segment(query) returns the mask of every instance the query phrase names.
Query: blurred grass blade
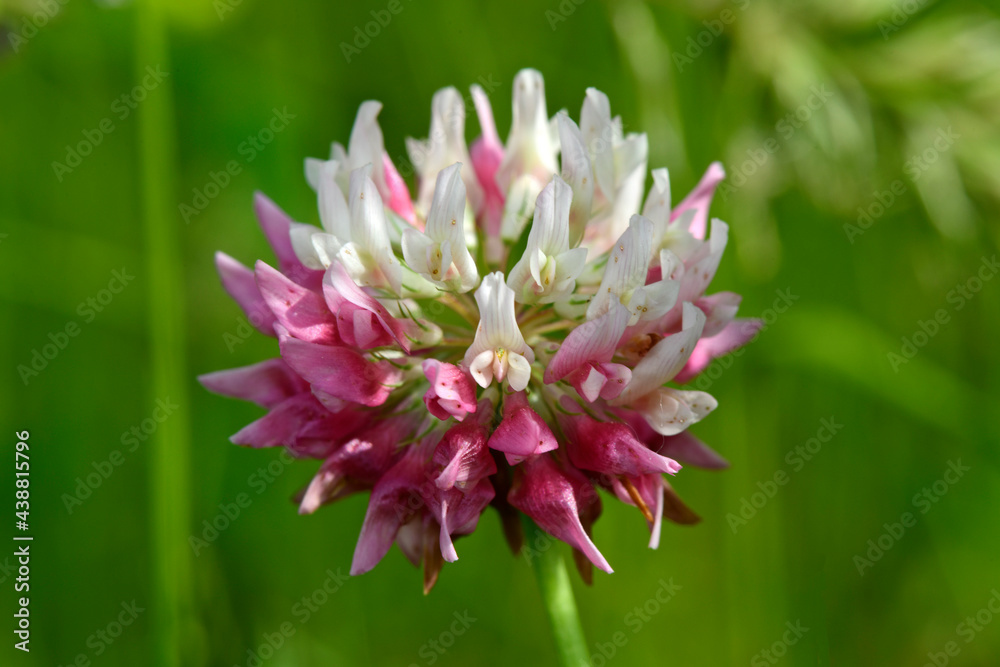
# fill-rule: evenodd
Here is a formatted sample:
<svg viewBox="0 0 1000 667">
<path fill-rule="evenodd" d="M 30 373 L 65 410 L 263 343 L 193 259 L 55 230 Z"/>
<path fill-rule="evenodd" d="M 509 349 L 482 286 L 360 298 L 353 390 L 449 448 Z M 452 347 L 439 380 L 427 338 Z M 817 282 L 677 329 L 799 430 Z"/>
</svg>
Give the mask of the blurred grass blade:
<svg viewBox="0 0 1000 667">
<path fill-rule="evenodd" d="M 168 79 L 138 107 L 140 176 L 145 244 L 152 382 L 151 400 L 168 397 L 182 408 L 161 425 L 152 438 L 149 474 L 151 549 L 153 580 L 153 665 L 168 667 L 194 664 L 181 650 L 188 645 L 184 624 L 191 616 L 191 555 L 187 545 L 189 506 L 189 419 L 184 335 L 185 331 L 180 254 L 173 221 L 174 168 L 175 162 L 171 87 Z M 170 71 L 165 27 L 157 0 L 139 0 L 136 7 L 135 75 L 140 81 L 149 65 Z"/>
<path fill-rule="evenodd" d="M 900 343 L 867 322 L 848 312 L 832 307 L 810 307 L 802 306 L 791 312 L 761 337 L 774 362 L 796 368 L 803 367 L 834 374 L 877 396 L 918 420 L 959 436 L 975 438 L 978 415 L 989 414 L 985 396 L 951 373 L 926 358 L 925 349 L 894 371 L 887 358 L 889 352 L 899 353 Z"/>
</svg>

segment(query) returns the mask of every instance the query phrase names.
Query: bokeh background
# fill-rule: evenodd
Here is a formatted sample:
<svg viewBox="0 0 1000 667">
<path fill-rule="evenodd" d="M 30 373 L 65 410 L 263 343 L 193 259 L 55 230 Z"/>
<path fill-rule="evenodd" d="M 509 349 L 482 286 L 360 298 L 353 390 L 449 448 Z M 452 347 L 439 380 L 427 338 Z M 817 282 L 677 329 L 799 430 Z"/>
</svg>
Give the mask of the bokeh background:
<svg viewBox="0 0 1000 667">
<path fill-rule="evenodd" d="M 635 509 L 607 501 L 594 538 L 617 572 L 574 586 L 595 665 L 935 664 L 994 665 L 1000 652 L 1000 575 L 998 399 L 1000 284 L 983 266 L 996 256 L 1000 186 L 1000 17 L 985 3 L 903 0 L 574 1 L 479 3 L 400 0 L 402 9 L 349 59 L 343 50 L 389 2 L 346 2 L 6 0 L 0 4 L 0 398 L 3 408 L 2 507 L 13 534 L 13 432 L 31 432 L 31 654 L 12 649 L 13 547 L 0 550 L 4 665 L 254 665 L 253 651 L 268 665 L 553 665 L 555 654 L 530 566 L 509 553 L 492 510 L 426 598 L 418 574 L 395 549 L 374 572 L 345 582 L 307 617 L 300 602 L 348 567 L 367 501 L 361 495 L 303 518 L 289 501 L 316 467 L 229 445 L 227 437 L 260 414 L 256 407 L 207 394 L 195 374 L 252 363 L 275 354 L 274 340 L 244 333 L 240 312 L 217 283 L 211 255 L 220 248 L 247 263 L 272 256 L 251 212 L 252 193 L 261 189 L 299 219 L 315 221 L 315 200 L 303 177 L 302 158 L 326 155 L 330 140 L 346 141 L 359 102 L 379 98 L 387 148 L 399 165 L 407 136 L 427 136 L 431 94 L 441 86 L 496 82 L 493 104 L 502 136 L 510 123 L 510 81 L 521 66 L 544 72 L 550 113 L 565 107 L 576 117 L 588 85 L 605 91 L 627 130 L 649 132 L 652 167 L 667 166 L 679 200 L 713 159 L 723 161 L 730 175 L 711 212 L 731 223 L 731 241 L 713 288 L 744 293 L 742 315 L 767 317 L 769 326 L 741 356 L 716 362 L 705 382 L 722 407 L 695 430 L 733 463 L 726 472 L 682 471 L 674 485 L 704 520 L 695 527 L 666 526 L 660 550 L 646 549 L 646 527 Z M 187 221 L 181 210 L 233 160 L 241 170 Z M 251 501 L 208 543 L 192 549 L 189 536 L 199 536 L 242 493 Z M 71 322 L 80 329 L 36 375 L 21 370 Z M 277 108 L 295 117 L 258 152 L 244 143 L 269 123 Z M 442 655 L 429 645 L 465 611 L 476 621 Z M 682 587 L 668 603 L 637 613 L 669 581 Z M 135 276 L 119 294 L 104 293 L 115 270 Z M 68 172 L 68 148 L 101 138 Z M 134 601 L 137 619 L 119 633 L 115 619 Z M 162 423 L 151 422 L 158 399 L 177 405 Z M 262 650 L 288 622 L 294 630 L 275 651 Z M 842 426 L 828 442 L 815 441 L 826 419 Z M 769 311 L 781 293 L 795 296 L 786 312 Z M 794 449 L 811 445 L 816 452 L 799 462 Z M 780 471 L 786 483 L 761 496 Z M 605 659 L 619 630 L 627 640 Z M 916 523 L 894 527 L 908 511 Z"/>
</svg>

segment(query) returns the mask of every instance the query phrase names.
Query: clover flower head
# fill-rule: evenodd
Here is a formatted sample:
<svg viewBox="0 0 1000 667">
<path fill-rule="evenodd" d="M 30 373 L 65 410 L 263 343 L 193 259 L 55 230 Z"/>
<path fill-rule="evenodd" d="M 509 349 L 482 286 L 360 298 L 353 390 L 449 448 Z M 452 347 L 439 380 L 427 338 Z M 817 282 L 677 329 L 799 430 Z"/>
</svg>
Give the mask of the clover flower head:
<svg viewBox="0 0 1000 667">
<path fill-rule="evenodd" d="M 368 572 L 396 544 L 415 565 L 423 565 L 425 592 L 433 586 L 443 563 L 458 559 L 454 539 L 472 532 L 488 505 L 497 509 L 513 551 L 522 548 L 520 513 L 575 549 L 582 576 L 589 582 L 592 566 L 613 571 L 592 540 L 592 526 L 602 511 L 598 488 L 639 509 L 651 529 L 650 548 L 658 546 L 663 516 L 681 523 L 697 521 L 663 476 L 680 472 L 682 462 L 715 469 L 727 463 L 687 430 L 718 406 L 708 393 L 683 387 L 714 359 L 746 343 L 760 329 L 759 321 L 735 319 L 741 297 L 728 292 L 705 295 L 728 241 L 727 224 L 707 217 L 712 194 L 725 174 L 714 163 L 691 194 L 674 206 L 666 169 L 653 170 L 653 185 L 643 202 L 648 146 L 643 134 L 625 134 L 604 93 L 588 88 L 577 124 L 564 110 L 549 118 L 541 73 L 530 69 L 519 72 L 513 84 L 513 122 L 506 143 L 500 143 L 489 100 L 477 85 L 470 91 L 482 134 L 467 148 L 464 98 L 452 87 L 433 95 L 429 139 L 406 142 L 418 177 L 415 199 L 384 148 L 377 101 L 361 104 L 347 147 L 334 143 L 329 160 L 306 159 L 306 179 L 316 193 L 319 226 L 294 221 L 263 195 L 256 195 L 255 213 L 278 258 L 275 267 L 259 261 L 253 270 L 220 252 L 216 259 L 223 285 L 263 334 L 277 338 L 279 357 L 250 366 L 201 376 L 210 391 L 259 403 L 268 413 L 231 437 L 240 446 L 285 448 L 295 457 L 321 461 L 315 475 L 298 498 L 303 515 L 358 491 L 371 494 L 351 573 Z"/>
</svg>

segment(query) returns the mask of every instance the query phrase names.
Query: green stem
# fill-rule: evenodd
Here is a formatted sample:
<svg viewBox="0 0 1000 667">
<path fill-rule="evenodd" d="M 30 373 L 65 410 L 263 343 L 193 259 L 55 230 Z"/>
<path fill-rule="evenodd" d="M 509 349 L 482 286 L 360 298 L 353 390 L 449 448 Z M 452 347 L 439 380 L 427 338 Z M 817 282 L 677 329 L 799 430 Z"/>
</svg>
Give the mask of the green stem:
<svg viewBox="0 0 1000 667">
<path fill-rule="evenodd" d="M 547 546 L 534 552 L 530 560 L 536 576 L 547 615 L 553 632 L 557 651 L 562 667 L 580 667 L 590 664 L 590 658 L 570 581 L 569 575 L 559 542 L 540 529 L 533 521 L 525 520 L 526 543 L 530 545 L 543 544 Z"/>
</svg>

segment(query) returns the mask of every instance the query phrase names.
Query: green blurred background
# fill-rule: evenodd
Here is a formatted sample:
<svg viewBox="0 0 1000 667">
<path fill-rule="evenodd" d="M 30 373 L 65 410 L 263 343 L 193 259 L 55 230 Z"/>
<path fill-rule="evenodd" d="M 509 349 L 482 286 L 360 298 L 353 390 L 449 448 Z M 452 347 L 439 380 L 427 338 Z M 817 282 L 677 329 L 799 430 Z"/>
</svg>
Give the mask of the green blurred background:
<svg viewBox="0 0 1000 667">
<path fill-rule="evenodd" d="M 314 463 L 283 464 L 275 451 L 247 451 L 226 438 L 261 413 L 254 406 L 209 395 L 195 381 L 196 374 L 253 363 L 276 354 L 274 340 L 241 334 L 241 313 L 217 283 L 211 254 L 219 248 L 247 263 L 272 257 L 251 211 L 252 192 L 262 189 L 299 220 L 316 221 L 315 200 L 303 177 L 302 158 L 326 155 L 330 140 L 346 141 L 359 102 L 378 98 L 387 149 L 400 165 L 406 136 L 427 136 L 431 94 L 442 86 L 489 82 L 501 136 L 510 125 L 510 81 L 526 65 L 544 72 L 550 113 L 566 107 L 576 116 L 588 85 L 607 92 L 627 131 L 649 132 L 651 167 L 669 167 L 677 202 L 713 159 L 723 160 L 730 175 L 711 212 L 732 224 L 731 244 L 712 289 L 744 293 L 742 315 L 768 317 L 769 327 L 741 356 L 717 362 L 704 383 L 721 408 L 695 430 L 733 463 L 724 473 L 685 469 L 673 484 L 704 520 L 696 527 L 665 526 L 660 550 L 648 551 L 646 526 L 635 509 L 608 500 L 594 538 L 617 572 L 574 587 L 596 665 L 913 664 L 994 665 L 1000 652 L 1000 621 L 986 606 L 1000 588 L 998 400 L 1000 281 L 969 282 L 996 251 L 1000 205 L 1000 24 L 995 9 L 978 3 L 869 0 L 614 3 L 598 0 L 480 3 L 410 1 L 348 62 L 343 50 L 388 2 L 56 2 L 0 2 L 0 284 L 4 511 L 13 514 L 13 431 L 31 431 L 32 638 L 30 655 L 12 649 L 13 547 L 0 549 L 4 665 L 99 665 L 243 665 L 284 627 L 294 629 L 264 665 L 552 665 L 555 653 L 530 567 L 507 551 L 495 512 L 489 511 L 429 597 L 421 595 L 421 577 L 395 549 L 373 573 L 346 581 L 307 617 L 300 602 L 348 567 L 367 501 L 362 495 L 302 518 L 289 499 L 314 473 Z M 234 159 L 242 170 L 187 224 L 179 209 Z M 189 541 L 242 493 L 251 502 L 195 555 Z M 36 376 L 18 370 L 73 321 L 80 329 Z M 285 108 L 295 118 L 250 160 L 243 143 Z M 149 66 L 169 73 L 125 117 L 121 99 L 141 83 Z M 442 655 L 429 645 L 465 611 L 476 621 Z M 818 434 L 825 418 L 843 426 L 808 462 L 793 452 Z M 144 442 L 127 435 L 153 417 L 158 398 L 178 405 Z M 68 174 L 55 167 L 87 134 L 102 139 Z M 671 579 L 681 590 L 644 619 L 636 613 Z M 80 481 L 112 470 L 80 503 L 68 501 Z M 111 643 L 122 603 L 144 609 Z M 101 292 L 121 270 L 135 277 L 119 294 Z M 767 311 L 785 289 L 797 298 L 784 314 Z M 900 360 L 905 338 L 920 347 L 912 359 Z M 969 471 L 937 484 L 959 460 Z M 270 465 L 277 475 L 265 484 L 257 471 Z M 893 528 L 910 511 L 916 525 Z"/>
</svg>

